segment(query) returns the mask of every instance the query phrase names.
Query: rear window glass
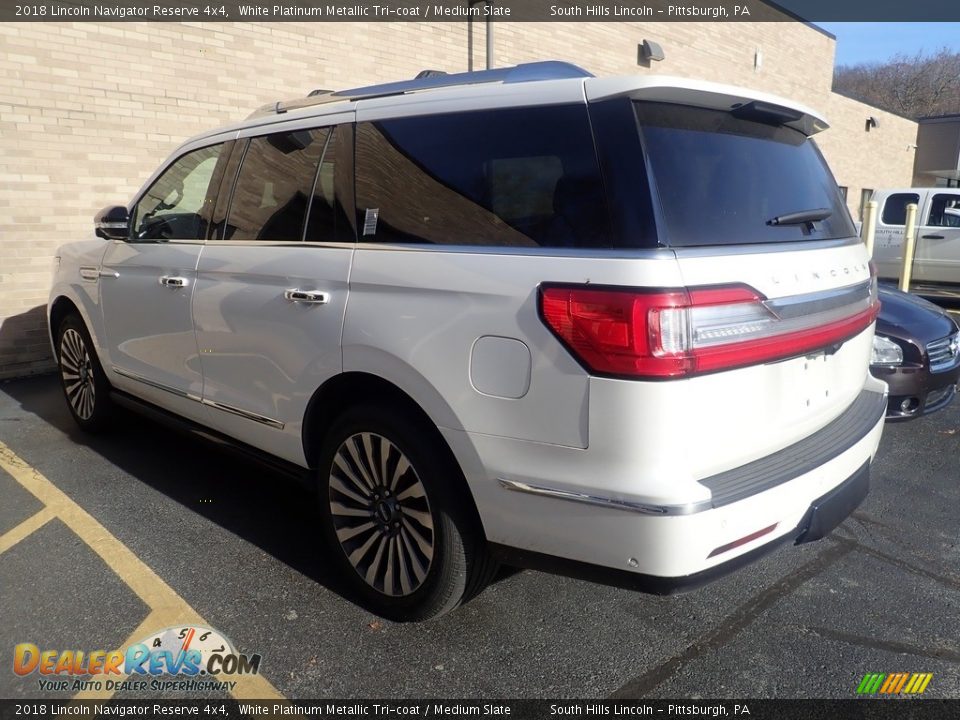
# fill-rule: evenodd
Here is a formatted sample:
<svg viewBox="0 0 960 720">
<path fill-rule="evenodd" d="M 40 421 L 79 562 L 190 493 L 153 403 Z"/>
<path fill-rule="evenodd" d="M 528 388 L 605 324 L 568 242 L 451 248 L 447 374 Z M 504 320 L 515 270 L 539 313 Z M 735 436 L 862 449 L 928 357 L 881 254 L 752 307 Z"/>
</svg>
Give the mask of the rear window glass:
<svg viewBox="0 0 960 720">
<path fill-rule="evenodd" d="M 361 241 L 528 247 L 606 247 L 610 246 L 609 217 L 585 105 L 490 110 L 394 119 L 358 124 L 356 139 L 356 185 Z"/>
<path fill-rule="evenodd" d="M 815 144 L 798 131 L 786 127 L 735 117 L 729 113 L 667 104 L 637 102 L 635 107 L 661 212 L 660 241 L 673 246 L 708 246 L 832 239 L 851 237 L 856 234 L 838 187 Z M 822 219 L 803 220 L 814 215 Z"/>
<path fill-rule="evenodd" d="M 910 193 L 897 193 L 889 196 L 886 201 L 882 213 L 881 220 L 883 224 L 890 225 L 904 225 L 906 220 L 906 206 L 909 204 L 919 204 L 919 195 Z"/>
</svg>

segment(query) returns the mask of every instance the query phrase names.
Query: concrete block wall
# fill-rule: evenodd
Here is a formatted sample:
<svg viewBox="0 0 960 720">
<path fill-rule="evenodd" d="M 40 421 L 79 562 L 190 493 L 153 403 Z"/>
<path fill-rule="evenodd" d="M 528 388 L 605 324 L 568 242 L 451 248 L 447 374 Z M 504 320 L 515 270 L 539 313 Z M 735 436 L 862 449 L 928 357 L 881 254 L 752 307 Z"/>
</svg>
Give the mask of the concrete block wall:
<svg viewBox="0 0 960 720">
<path fill-rule="evenodd" d="M 468 23 L 377 23 L 12 23 L 0 26 L 0 379 L 51 368 L 44 313 L 52 259 L 58 244 L 92 236 L 92 217 L 102 205 L 126 203 L 148 175 L 184 138 L 223 123 L 240 120 L 256 107 L 278 99 L 302 96 L 313 88 L 333 89 L 411 77 L 424 68 L 461 71 L 468 68 Z M 570 60 L 599 75 L 657 72 L 743 85 L 791 97 L 832 115 L 833 126 L 820 141 L 840 183 L 850 187 L 849 203 L 856 209 L 860 188 L 910 183 L 912 161 L 903 150 L 917 125 L 831 94 L 834 40 L 801 23 L 495 23 L 494 66 L 544 59 Z M 646 38 L 662 44 L 667 58 L 648 67 L 638 65 L 637 46 Z M 485 67 L 485 26 L 479 21 L 471 26 L 474 68 Z M 876 132 L 864 133 L 865 112 L 884 118 Z"/>
</svg>

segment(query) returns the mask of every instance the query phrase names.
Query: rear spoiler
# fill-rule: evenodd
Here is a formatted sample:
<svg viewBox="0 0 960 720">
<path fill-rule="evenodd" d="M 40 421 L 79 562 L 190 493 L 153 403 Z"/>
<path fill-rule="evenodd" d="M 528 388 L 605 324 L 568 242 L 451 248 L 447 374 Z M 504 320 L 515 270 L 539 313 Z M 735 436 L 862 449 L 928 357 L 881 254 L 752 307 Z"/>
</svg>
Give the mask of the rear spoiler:
<svg viewBox="0 0 960 720">
<path fill-rule="evenodd" d="M 586 99 L 591 102 L 618 97 L 628 97 L 639 100 L 677 104 L 726 111 L 739 116 L 792 128 L 810 136 L 827 129 L 829 125 L 825 118 L 809 108 L 777 96 L 733 86 L 670 76 L 628 76 L 605 78 L 589 78 L 584 81 Z"/>
</svg>

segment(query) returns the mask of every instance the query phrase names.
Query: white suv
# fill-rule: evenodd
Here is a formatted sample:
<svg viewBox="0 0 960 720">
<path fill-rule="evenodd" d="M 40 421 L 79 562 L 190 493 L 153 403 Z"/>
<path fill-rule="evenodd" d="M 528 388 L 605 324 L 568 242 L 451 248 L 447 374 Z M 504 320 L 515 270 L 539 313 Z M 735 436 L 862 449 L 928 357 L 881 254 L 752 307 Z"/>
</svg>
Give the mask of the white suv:
<svg viewBox="0 0 960 720">
<path fill-rule="evenodd" d="M 307 477 L 320 496 L 326 557 L 340 565 L 364 604 L 387 617 L 416 620 L 448 611 L 482 588 L 499 561 L 596 578 L 661 594 L 701 584 L 783 542 L 817 540 L 845 518 L 867 493 L 870 463 L 882 431 L 886 386 L 868 374 L 877 296 L 867 257 L 824 160 L 809 136 L 827 126 L 814 112 L 784 100 L 737 88 L 669 77 L 596 78 L 569 64 L 549 62 L 323 94 L 267 108 L 246 121 L 187 141 L 150 179 L 127 207 L 108 208 L 97 217 L 99 239 L 63 246 L 49 304 L 51 334 L 70 410 L 83 429 L 100 429 L 115 404 L 171 417 Z"/>
</svg>

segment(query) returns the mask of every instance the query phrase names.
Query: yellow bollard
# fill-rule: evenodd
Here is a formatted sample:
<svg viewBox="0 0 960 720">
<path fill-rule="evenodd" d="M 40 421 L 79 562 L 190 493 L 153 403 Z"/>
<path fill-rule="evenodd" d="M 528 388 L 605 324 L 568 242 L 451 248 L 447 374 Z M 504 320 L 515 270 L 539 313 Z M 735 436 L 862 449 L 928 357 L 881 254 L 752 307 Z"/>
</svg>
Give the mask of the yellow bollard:
<svg viewBox="0 0 960 720">
<path fill-rule="evenodd" d="M 861 229 L 861 237 L 865 244 L 868 255 L 872 259 L 876 228 L 876 220 L 878 205 L 877 201 L 871 200 L 866 203 L 864 207 L 864 217 Z"/>
<path fill-rule="evenodd" d="M 916 239 L 915 234 L 916 222 L 916 218 L 918 207 L 916 203 L 911 203 L 906 206 L 906 215 L 904 235 L 904 245 L 903 264 L 901 272 L 899 288 L 904 292 L 909 292 L 910 283 L 915 250 Z"/>
</svg>

